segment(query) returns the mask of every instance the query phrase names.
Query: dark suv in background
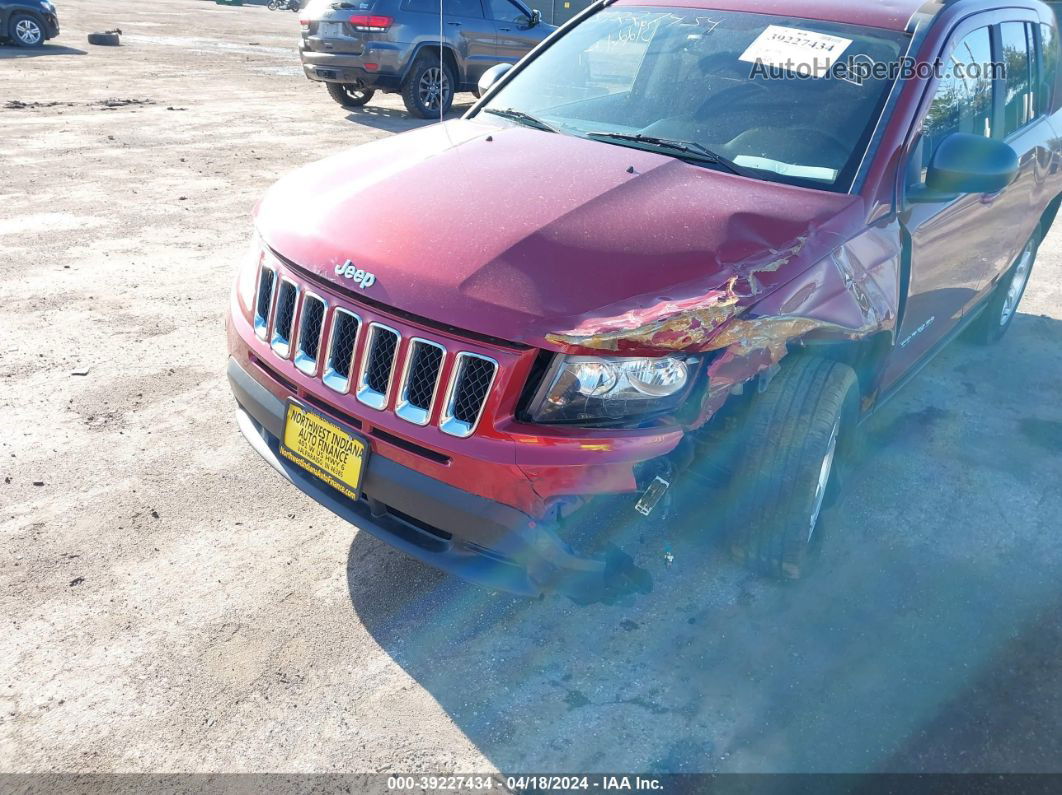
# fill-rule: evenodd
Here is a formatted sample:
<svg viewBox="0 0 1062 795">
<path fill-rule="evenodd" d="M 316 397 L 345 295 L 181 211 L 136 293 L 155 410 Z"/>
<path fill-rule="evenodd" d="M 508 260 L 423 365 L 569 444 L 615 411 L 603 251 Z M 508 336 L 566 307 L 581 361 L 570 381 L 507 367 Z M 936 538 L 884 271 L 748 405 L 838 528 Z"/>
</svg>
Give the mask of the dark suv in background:
<svg viewBox="0 0 1062 795">
<path fill-rule="evenodd" d="M 516 0 L 443 0 L 443 17 L 440 21 L 440 0 L 312 0 L 301 13 L 302 37 L 299 51 L 307 78 L 325 83 L 330 95 L 345 108 L 367 104 L 376 91 L 400 92 L 406 107 L 412 115 L 426 119 L 448 111 L 456 91 L 474 91 L 481 74 L 495 64 L 515 63 L 556 28 L 541 21 L 541 15 Z"/>
<path fill-rule="evenodd" d="M 22 47 L 39 47 L 47 40 L 59 35 L 59 26 L 56 8 L 47 0 L 0 0 L 0 42 L 8 41 Z"/>
</svg>

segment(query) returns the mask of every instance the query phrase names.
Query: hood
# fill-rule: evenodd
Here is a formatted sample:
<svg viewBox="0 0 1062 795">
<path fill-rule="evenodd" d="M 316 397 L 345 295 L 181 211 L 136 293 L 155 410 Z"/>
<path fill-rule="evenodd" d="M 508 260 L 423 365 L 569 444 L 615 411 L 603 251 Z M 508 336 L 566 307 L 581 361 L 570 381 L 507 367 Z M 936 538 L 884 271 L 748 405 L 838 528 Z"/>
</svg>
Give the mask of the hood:
<svg viewBox="0 0 1062 795">
<path fill-rule="evenodd" d="M 569 136 L 472 120 L 457 120 L 381 140 L 310 165 L 283 178 L 267 194 L 258 209 L 257 226 L 266 243 L 284 257 L 334 283 L 353 289 L 359 285 L 336 275 L 336 266 L 348 261 L 376 276 L 365 297 L 426 318 L 494 337 L 554 349 L 569 347 L 547 338 L 557 332 L 674 303 L 692 302 L 725 286 L 748 301 L 789 280 L 845 241 L 864 221 L 860 198 L 769 183 L 691 165 L 665 156 Z"/>
</svg>

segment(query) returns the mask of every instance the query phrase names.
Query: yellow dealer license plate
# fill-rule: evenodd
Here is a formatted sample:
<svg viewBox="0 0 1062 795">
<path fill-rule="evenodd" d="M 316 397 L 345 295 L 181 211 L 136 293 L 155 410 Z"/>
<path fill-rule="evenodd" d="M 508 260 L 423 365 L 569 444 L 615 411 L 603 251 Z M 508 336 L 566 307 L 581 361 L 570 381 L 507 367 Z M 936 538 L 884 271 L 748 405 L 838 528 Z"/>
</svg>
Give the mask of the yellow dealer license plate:
<svg viewBox="0 0 1062 795">
<path fill-rule="evenodd" d="M 284 437 L 279 451 L 285 458 L 319 478 L 351 499 L 358 499 L 369 450 L 367 442 L 334 422 L 309 411 L 298 403 L 288 401 Z"/>
</svg>

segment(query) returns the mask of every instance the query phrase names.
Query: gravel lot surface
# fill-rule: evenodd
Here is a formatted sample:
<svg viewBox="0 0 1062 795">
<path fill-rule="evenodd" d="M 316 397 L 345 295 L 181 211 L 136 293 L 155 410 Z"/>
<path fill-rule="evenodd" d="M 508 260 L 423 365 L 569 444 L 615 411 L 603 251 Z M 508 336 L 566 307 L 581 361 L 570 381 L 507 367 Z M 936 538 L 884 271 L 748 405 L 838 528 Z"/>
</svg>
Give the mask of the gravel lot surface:
<svg viewBox="0 0 1062 795">
<path fill-rule="evenodd" d="M 295 14 L 190 0 L 62 0 L 63 36 L 37 54 L 0 47 L 0 544 L 0 769 L 7 771 L 675 771 L 1062 770 L 1062 403 L 1062 231 L 1047 239 L 1022 312 L 1005 343 L 990 350 L 955 344 L 923 372 L 867 428 L 874 447 L 833 520 L 834 539 L 816 579 L 792 588 L 762 582 L 716 553 L 706 562 L 678 548 L 674 568 L 655 571 L 653 593 L 609 605 L 515 599 L 453 581 L 360 534 L 281 481 L 238 435 L 226 380 L 223 316 L 234 265 L 247 242 L 254 201 L 278 175 L 340 149 L 414 127 L 393 95 L 348 114 L 300 75 Z M 116 27 L 125 31 L 121 48 L 91 47 L 84 34 Z"/>
</svg>

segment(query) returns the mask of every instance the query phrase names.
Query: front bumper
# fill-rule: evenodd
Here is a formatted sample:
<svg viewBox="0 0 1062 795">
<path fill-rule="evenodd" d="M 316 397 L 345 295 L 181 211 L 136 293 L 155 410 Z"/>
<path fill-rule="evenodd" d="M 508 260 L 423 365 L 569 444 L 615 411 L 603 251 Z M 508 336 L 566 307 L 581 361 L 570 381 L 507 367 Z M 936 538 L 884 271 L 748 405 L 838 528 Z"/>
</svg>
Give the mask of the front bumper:
<svg viewBox="0 0 1062 795">
<path fill-rule="evenodd" d="M 630 558 L 616 551 L 598 558 L 580 557 L 561 539 L 552 523 L 538 521 L 516 509 L 457 488 L 406 467 L 377 453 L 370 457 L 364 478 L 361 500 L 351 500 L 281 457 L 278 451 L 285 415 L 286 404 L 249 374 L 235 359 L 228 359 L 228 377 L 236 400 L 238 425 L 252 447 L 285 478 L 340 517 L 419 560 L 475 583 L 532 597 L 552 590 L 565 593 L 579 600 L 592 601 L 632 591 L 646 592 L 652 586 L 648 573 L 634 566 Z"/>
</svg>

